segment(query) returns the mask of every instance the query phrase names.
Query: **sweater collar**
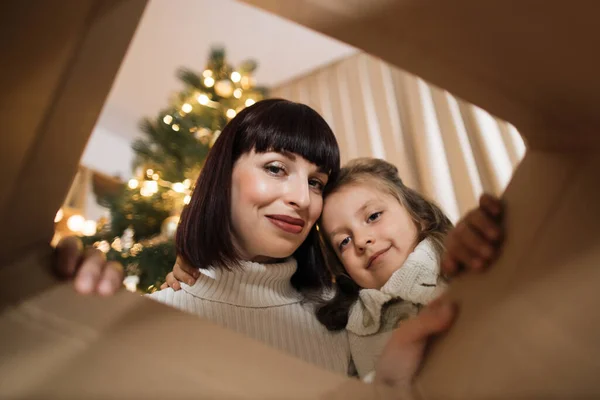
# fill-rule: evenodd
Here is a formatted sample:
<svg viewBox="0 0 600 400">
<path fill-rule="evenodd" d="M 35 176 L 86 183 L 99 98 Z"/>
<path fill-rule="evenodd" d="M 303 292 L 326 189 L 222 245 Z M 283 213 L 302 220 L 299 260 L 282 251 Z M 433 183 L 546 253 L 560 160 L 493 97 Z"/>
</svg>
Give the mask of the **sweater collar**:
<svg viewBox="0 0 600 400">
<path fill-rule="evenodd" d="M 297 268 L 296 259 L 290 258 L 281 263 L 265 264 L 246 261 L 240 262 L 239 266 L 234 267 L 230 270 L 220 269 L 200 269 L 200 276 L 192 287 L 182 283 L 181 285 L 183 290 L 198 298 L 244 307 L 258 308 L 278 306 L 300 302 L 302 298 L 299 292 L 292 287 L 290 280 Z"/>
</svg>

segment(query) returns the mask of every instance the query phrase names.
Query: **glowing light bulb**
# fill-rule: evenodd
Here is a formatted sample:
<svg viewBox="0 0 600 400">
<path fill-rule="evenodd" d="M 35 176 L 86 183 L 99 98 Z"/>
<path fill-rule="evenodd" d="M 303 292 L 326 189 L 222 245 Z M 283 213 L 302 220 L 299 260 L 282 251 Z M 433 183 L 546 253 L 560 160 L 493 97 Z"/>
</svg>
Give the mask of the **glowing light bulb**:
<svg viewBox="0 0 600 400">
<path fill-rule="evenodd" d="M 188 103 L 186 103 L 182 105 L 182 110 L 184 113 L 188 113 L 192 111 L 192 105 Z"/>
<path fill-rule="evenodd" d="M 208 70 L 208 69 L 203 71 L 203 75 L 206 79 L 206 77 L 211 77 L 213 74 L 212 70 Z"/>
<path fill-rule="evenodd" d="M 173 124 L 172 127 L 173 131 L 179 131 L 180 129 L 180 128 L 178 124 Z"/>
<path fill-rule="evenodd" d="M 246 107 L 248 107 L 254 104 L 255 104 L 255 100 L 251 99 L 247 99 L 245 102 Z"/>
<path fill-rule="evenodd" d="M 239 97 L 240 99 L 243 93 L 242 89 L 238 88 L 239 89 L 235 89 L 235 91 L 233 93 L 234 97 L 239 99 Z"/>
<path fill-rule="evenodd" d="M 96 234 L 97 229 L 97 225 L 96 221 L 92 220 L 86 220 L 83 225 L 82 230 L 83 235 L 88 236 L 92 236 Z"/>
<path fill-rule="evenodd" d="M 149 197 L 158 192 L 158 184 L 157 182 L 153 180 L 154 181 L 144 181 L 144 182 L 140 190 L 140 194 L 145 197 Z"/>
<path fill-rule="evenodd" d="M 215 84 L 215 80 L 211 77 L 206 77 L 204 80 L 204 85 L 207 87 L 211 87 Z"/>
<path fill-rule="evenodd" d="M 236 111 L 232 109 L 228 109 L 226 113 L 226 116 L 231 119 L 235 117 L 236 115 Z"/>
<path fill-rule="evenodd" d="M 190 195 L 186 195 L 184 198 L 183 202 L 185 203 L 183 204 L 187 204 L 186 205 L 190 203 L 191 199 L 191 196 Z"/>
<path fill-rule="evenodd" d="M 163 118 L 163 122 L 166 124 L 171 124 L 172 120 L 173 122 L 173 117 L 171 115 L 167 115 Z"/>
<path fill-rule="evenodd" d="M 208 96 L 204 95 L 206 94 L 202 94 L 198 96 L 197 99 L 200 104 L 204 105 L 208 104 L 209 100 Z"/>
<path fill-rule="evenodd" d="M 179 182 L 172 184 L 172 188 L 175 192 L 179 193 L 183 193 L 185 191 L 185 187 L 183 183 Z"/>
<path fill-rule="evenodd" d="M 237 83 L 238 82 L 241 80 L 241 74 L 239 72 L 235 71 L 231 74 L 231 79 L 232 81 Z"/>
<path fill-rule="evenodd" d="M 67 227 L 73 232 L 80 232 L 83 228 L 85 221 L 84 217 L 80 215 L 76 214 L 70 217 L 67 221 Z"/>
<path fill-rule="evenodd" d="M 128 187 L 131 189 L 136 189 L 139 185 L 139 181 L 136 179 L 133 178 L 128 181 Z"/>
</svg>

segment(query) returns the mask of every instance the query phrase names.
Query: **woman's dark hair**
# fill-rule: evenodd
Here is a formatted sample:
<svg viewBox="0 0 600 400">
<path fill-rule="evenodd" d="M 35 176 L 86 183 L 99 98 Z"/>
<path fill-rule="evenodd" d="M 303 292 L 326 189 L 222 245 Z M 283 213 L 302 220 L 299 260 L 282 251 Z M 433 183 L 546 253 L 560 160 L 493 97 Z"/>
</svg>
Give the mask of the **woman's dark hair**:
<svg viewBox="0 0 600 400">
<path fill-rule="evenodd" d="M 447 234 L 454 225 L 437 205 L 403 183 L 398 174 L 398 169 L 392 164 L 380 159 L 370 158 L 359 158 L 351 161 L 341 169 L 339 176 L 336 182 L 328 186 L 324 194 L 325 198 L 345 186 L 355 184 L 366 184 L 371 185 L 395 197 L 408 212 L 417 229 L 417 243 L 427 238 L 431 239 L 436 250 L 440 257 L 444 250 L 444 240 Z M 347 325 L 350 308 L 358 298 L 361 287 L 350 278 L 328 240 L 322 235 L 320 244 L 326 260 L 328 268 L 335 277 L 335 293 L 332 299 L 321 304 L 317 311 L 317 319 L 330 330 L 342 330 Z"/>
<path fill-rule="evenodd" d="M 226 125 L 209 153 L 194 189 L 190 203 L 183 211 L 176 235 L 176 247 L 179 256 L 193 267 L 234 269 L 241 259 L 232 241 L 231 204 L 231 191 L 233 166 L 240 156 L 253 150 L 259 153 L 271 151 L 297 154 L 316 165 L 329 176 L 329 181 L 335 181 L 340 169 L 339 147 L 332 131 L 326 122 L 318 113 L 308 106 L 281 99 L 271 99 L 258 102 L 242 111 Z M 319 238 L 314 226 L 308 236 L 294 254 L 298 264 L 298 269 L 291 279 L 292 286 L 301 291 L 319 290 L 331 285 L 331 279 L 319 248 Z"/>
</svg>

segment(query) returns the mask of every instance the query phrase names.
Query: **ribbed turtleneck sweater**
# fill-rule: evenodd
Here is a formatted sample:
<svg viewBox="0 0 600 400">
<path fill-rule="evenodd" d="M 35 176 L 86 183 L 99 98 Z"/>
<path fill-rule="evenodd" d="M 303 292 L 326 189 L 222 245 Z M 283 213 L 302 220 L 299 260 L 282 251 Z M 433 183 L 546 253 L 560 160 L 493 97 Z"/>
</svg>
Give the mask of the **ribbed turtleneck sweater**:
<svg viewBox="0 0 600 400">
<path fill-rule="evenodd" d="M 203 269 L 195 284 L 191 286 L 181 283 L 182 290 L 174 291 L 170 288 L 155 292 L 149 296 L 160 302 L 196 315 L 265 343 L 308 362 L 346 375 L 350 361 L 350 352 L 346 331 L 331 332 L 318 322 L 311 306 L 302 302 L 302 295 L 292 287 L 290 280 L 297 267 L 295 259 L 290 259 L 285 262 L 274 264 L 263 264 L 251 262 L 242 262 L 240 268 L 235 268 L 231 271 L 223 270 Z"/>
</svg>

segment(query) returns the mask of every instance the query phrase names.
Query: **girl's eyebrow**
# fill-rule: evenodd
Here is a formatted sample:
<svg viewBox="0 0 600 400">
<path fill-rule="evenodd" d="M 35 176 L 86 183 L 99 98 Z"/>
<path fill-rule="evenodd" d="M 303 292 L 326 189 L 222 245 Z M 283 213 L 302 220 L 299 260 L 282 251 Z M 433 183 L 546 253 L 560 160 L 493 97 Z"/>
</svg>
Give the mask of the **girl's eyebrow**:
<svg viewBox="0 0 600 400">
<path fill-rule="evenodd" d="M 368 200 L 356 211 L 355 216 L 359 216 L 359 215 L 364 213 L 366 209 L 370 207 L 370 206 L 377 201 L 374 200 Z M 329 234 L 330 240 L 334 240 L 333 239 L 337 234 L 341 233 L 344 229 L 343 227 L 339 227 L 335 229 Z"/>
<path fill-rule="evenodd" d="M 355 214 L 357 216 L 364 213 L 368 207 L 369 208 L 374 202 L 375 204 L 375 200 L 369 200 L 366 202 L 359 208 Z"/>
</svg>

